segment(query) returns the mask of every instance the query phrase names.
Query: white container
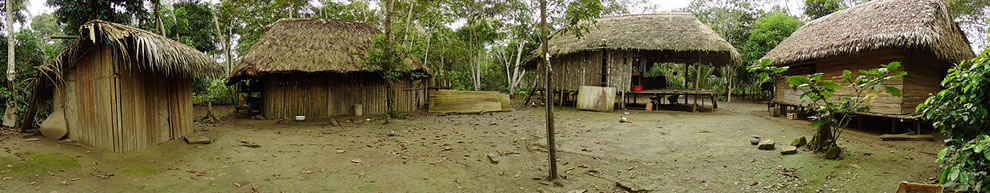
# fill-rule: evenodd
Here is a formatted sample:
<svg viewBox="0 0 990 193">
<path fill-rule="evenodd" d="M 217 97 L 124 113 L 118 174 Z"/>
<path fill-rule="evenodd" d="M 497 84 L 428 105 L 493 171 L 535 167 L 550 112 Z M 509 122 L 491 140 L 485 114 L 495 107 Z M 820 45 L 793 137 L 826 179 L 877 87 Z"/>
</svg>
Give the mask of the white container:
<svg viewBox="0 0 990 193">
<path fill-rule="evenodd" d="M 295 116 L 295 120 L 298 121 L 303 121 L 305 120 L 305 116 Z"/>
</svg>

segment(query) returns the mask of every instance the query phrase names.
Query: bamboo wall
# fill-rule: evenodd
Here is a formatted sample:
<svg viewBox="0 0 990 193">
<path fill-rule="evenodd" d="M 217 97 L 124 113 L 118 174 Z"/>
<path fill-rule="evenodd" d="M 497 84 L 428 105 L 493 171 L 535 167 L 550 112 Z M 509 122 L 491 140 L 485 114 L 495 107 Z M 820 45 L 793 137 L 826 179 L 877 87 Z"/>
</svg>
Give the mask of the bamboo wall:
<svg viewBox="0 0 990 193">
<path fill-rule="evenodd" d="M 269 119 L 291 119 L 298 115 L 303 115 L 309 118 L 317 118 L 348 115 L 353 115 L 354 109 L 354 104 L 362 104 L 364 115 L 378 115 L 385 114 L 387 110 L 386 101 L 387 87 L 384 80 L 379 76 L 365 73 L 353 73 L 349 74 L 313 75 L 271 76 L 264 78 L 263 105 L 263 115 Z M 427 89 L 425 81 L 402 80 L 393 83 L 395 92 L 395 109 L 399 112 L 407 112 L 422 108 L 425 104 Z"/>
<path fill-rule="evenodd" d="M 130 66 L 115 58 L 109 49 L 97 47 L 84 56 L 75 64 L 75 68 L 65 75 L 65 81 L 60 84 L 54 95 L 55 108 L 64 108 L 69 138 L 90 146 L 114 152 L 125 152 L 139 150 L 173 139 L 178 139 L 193 131 L 192 120 L 192 105 L 191 80 L 187 78 L 167 77 L 130 68 Z"/>
<path fill-rule="evenodd" d="M 619 91 L 628 92 L 631 88 L 631 75 L 633 66 L 634 54 L 626 51 L 610 50 L 605 53 L 600 51 L 580 52 L 551 58 L 552 68 L 553 72 L 551 76 L 552 80 L 551 88 L 555 90 L 578 91 L 581 86 L 604 86 L 616 88 Z M 538 66 L 537 70 L 538 76 L 537 81 L 538 85 L 543 85 L 543 77 L 545 73 L 543 66 Z M 602 69 L 603 56 L 608 67 L 605 69 L 606 81 L 602 82 Z"/>
<path fill-rule="evenodd" d="M 824 73 L 823 78 L 829 78 L 841 76 L 843 70 L 858 71 L 879 68 L 881 64 L 886 64 L 896 61 L 900 61 L 902 65 L 899 71 L 909 72 L 906 76 L 885 82 L 885 86 L 891 86 L 902 90 L 904 97 L 895 97 L 885 92 L 870 105 L 871 112 L 891 114 L 905 114 L 914 112 L 916 106 L 922 102 L 931 93 L 939 91 L 939 82 L 944 78 L 946 70 L 949 64 L 936 60 L 934 55 L 929 52 L 917 51 L 900 48 L 878 50 L 861 52 L 855 55 L 830 57 L 811 62 L 816 73 Z M 799 104 L 801 91 L 790 87 L 783 78 L 776 82 L 776 101 L 791 104 Z M 853 95 L 853 89 L 841 89 L 836 91 L 834 99 Z M 832 81 L 841 82 L 837 78 Z"/>
</svg>

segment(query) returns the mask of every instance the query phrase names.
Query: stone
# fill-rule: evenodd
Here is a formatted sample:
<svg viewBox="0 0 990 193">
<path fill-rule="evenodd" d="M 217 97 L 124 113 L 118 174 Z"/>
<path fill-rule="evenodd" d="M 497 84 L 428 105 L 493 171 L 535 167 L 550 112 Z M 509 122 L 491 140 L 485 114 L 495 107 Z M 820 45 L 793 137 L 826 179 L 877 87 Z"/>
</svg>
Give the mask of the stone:
<svg viewBox="0 0 990 193">
<path fill-rule="evenodd" d="M 841 149 L 837 147 L 829 148 L 829 149 L 830 150 L 826 151 L 826 156 L 825 154 L 826 159 L 838 159 L 841 153 Z"/>
<path fill-rule="evenodd" d="M 498 155 L 491 153 L 490 153 L 486 155 L 489 160 L 492 164 L 498 164 L 499 162 Z"/>
<path fill-rule="evenodd" d="M 197 135 L 195 136 L 188 136 L 184 137 L 185 141 L 189 144 L 209 144 L 213 141 L 207 137 L 201 135 Z"/>
<path fill-rule="evenodd" d="M 781 150 L 781 154 L 787 155 L 790 154 L 796 154 L 798 151 L 796 146 L 783 146 Z"/>
<path fill-rule="evenodd" d="M 807 144 L 807 139 L 803 136 L 801 137 L 796 139 L 790 144 L 794 146 L 799 147 L 803 146 Z"/>
<path fill-rule="evenodd" d="M 756 145 L 759 144 L 761 137 L 756 135 L 752 135 L 750 138 L 750 141 L 752 145 Z"/>
<path fill-rule="evenodd" d="M 265 120 L 265 117 L 261 115 L 256 115 L 251 118 L 253 118 L 257 120 Z"/>
<path fill-rule="evenodd" d="M 330 122 L 332 126 L 339 126 L 340 124 L 337 120 L 333 119 L 331 119 Z"/>
<path fill-rule="evenodd" d="M 4 112 L 2 125 L 5 127 L 15 127 L 16 125 L 16 121 L 17 117 L 15 113 L 16 109 L 12 106 L 8 106 L 5 112 Z"/>
<path fill-rule="evenodd" d="M 775 149 L 775 142 L 771 140 L 764 140 L 758 143 L 758 149 L 763 150 L 771 150 Z"/>
</svg>

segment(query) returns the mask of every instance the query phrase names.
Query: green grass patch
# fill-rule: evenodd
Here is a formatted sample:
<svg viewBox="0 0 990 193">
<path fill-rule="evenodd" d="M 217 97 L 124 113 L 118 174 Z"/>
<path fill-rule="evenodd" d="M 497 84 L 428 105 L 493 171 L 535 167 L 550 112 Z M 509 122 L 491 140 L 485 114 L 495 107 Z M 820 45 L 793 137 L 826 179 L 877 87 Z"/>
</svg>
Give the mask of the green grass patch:
<svg viewBox="0 0 990 193">
<path fill-rule="evenodd" d="M 0 171 L 8 171 L 0 175 L 9 176 L 16 176 L 20 177 L 40 175 L 46 175 L 50 172 L 55 172 L 59 170 L 73 169 L 80 168 L 81 166 L 78 160 L 74 158 L 61 153 L 45 153 L 36 152 L 23 154 L 24 159 L 8 156 L 0 156 Z"/>
</svg>

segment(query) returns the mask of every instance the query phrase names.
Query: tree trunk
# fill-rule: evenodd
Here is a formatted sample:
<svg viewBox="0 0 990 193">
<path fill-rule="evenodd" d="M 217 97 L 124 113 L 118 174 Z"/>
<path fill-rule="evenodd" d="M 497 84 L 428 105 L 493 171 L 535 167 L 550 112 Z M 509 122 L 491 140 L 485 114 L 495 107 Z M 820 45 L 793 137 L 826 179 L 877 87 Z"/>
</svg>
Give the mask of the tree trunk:
<svg viewBox="0 0 990 193">
<path fill-rule="evenodd" d="M 14 81 L 16 77 L 15 54 L 15 36 L 13 26 L 13 9 L 14 5 L 13 0 L 6 0 L 6 17 L 7 41 L 7 49 L 8 53 L 7 60 L 7 78 L 9 90 L 11 91 L 11 96 L 10 100 L 13 101 L 13 106 L 16 112 L 17 106 L 17 102 L 16 100 L 17 92 Z"/>
<path fill-rule="evenodd" d="M 832 129 L 832 123 L 827 122 L 819 126 L 817 134 L 813 137 L 809 144 L 808 148 L 813 151 L 817 153 L 826 152 L 829 148 L 833 147 L 834 141 Z M 829 120 L 828 118 L 824 118 L 821 120 Z"/>
<path fill-rule="evenodd" d="M 387 43 L 386 49 L 386 53 L 392 55 L 393 50 L 392 31 L 392 22 L 391 22 L 394 3 L 394 0 L 390 0 L 386 6 L 385 15 L 385 20 L 383 26 L 385 29 L 385 34 Z M 387 89 L 386 98 L 386 113 L 387 117 L 386 122 L 388 122 L 391 116 L 395 114 L 393 100 L 394 102 L 394 82 L 390 78 L 386 78 L 385 84 Z M 389 72 L 385 73 L 390 73 L 395 69 L 386 68 L 382 68 Z M 390 66 L 393 64 L 387 64 Z"/>
<path fill-rule="evenodd" d="M 172 15 L 171 13 L 173 20 L 173 32 L 174 40 L 178 41 L 179 37 L 179 36 L 176 29 L 178 28 L 178 23 L 176 10 L 174 4 L 171 5 L 172 9 Z"/>
<path fill-rule="evenodd" d="M 407 13 L 407 17 L 405 21 L 405 28 L 403 40 L 404 43 L 408 43 L 409 26 L 411 25 L 411 21 L 412 11 L 415 4 L 415 1 L 410 1 L 409 9 L 408 9 Z M 410 46 L 412 45 L 410 44 L 409 44 Z"/>
<path fill-rule="evenodd" d="M 527 41 L 523 40 L 519 42 L 518 43 L 517 53 L 516 56 L 515 63 L 513 67 L 513 77 L 511 77 L 510 84 L 510 95 L 515 92 L 515 89 L 518 85 L 522 77 L 522 75 L 519 71 L 520 64 L 521 60 L 521 56 L 523 51 L 524 46 L 526 42 Z M 525 74 L 525 69 L 521 72 Z"/>
<path fill-rule="evenodd" d="M 157 30 L 157 33 L 164 36 L 164 28 L 163 23 L 161 19 L 161 11 L 160 0 L 155 0 L 153 1 L 153 5 L 155 20 L 155 26 Z"/>
</svg>

